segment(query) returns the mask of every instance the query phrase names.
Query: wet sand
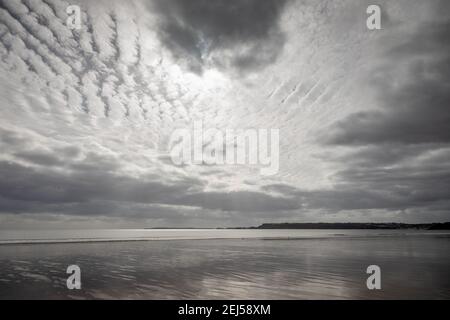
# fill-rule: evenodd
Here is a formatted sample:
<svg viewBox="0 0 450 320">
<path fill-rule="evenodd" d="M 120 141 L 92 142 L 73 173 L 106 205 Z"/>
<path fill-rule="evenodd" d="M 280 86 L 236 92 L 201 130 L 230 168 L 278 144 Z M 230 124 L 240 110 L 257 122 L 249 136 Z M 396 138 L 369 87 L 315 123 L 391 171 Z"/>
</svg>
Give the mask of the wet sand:
<svg viewBox="0 0 450 320">
<path fill-rule="evenodd" d="M 413 235 L 391 234 L 387 231 L 378 235 L 368 232 L 366 236 L 335 232 L 333 236 L 270 240 L 252 238 L 196 240 L 104 242 L 0 245 L 0 299 L 243 299 L 450 299 L 450 238 L 448 234 L 420 234 Z M 366 267 L 374 264 L 380 266 L 382 275 L 382 290 L 368 290 L 366 286 Z M 82 290 L 68 290 L 66 286 L 66 267 L 73 264 L 81 267 Z"/>
</svg>

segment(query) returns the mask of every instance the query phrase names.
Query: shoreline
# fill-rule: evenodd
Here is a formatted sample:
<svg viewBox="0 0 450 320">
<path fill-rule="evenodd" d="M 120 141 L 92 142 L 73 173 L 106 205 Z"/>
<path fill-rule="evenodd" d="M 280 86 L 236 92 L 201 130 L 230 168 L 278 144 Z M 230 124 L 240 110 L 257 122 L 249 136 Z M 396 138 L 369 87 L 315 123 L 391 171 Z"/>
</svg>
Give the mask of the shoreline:
<svg viewBox="0 0 450 320">
<path fill-rule="evenodd" d="M 116 238 L 93 238 L 41 239 L 22 239 L 0 240 L 0 246 L 21 245 L 59 244 L 95 243 L 130 242 L 159 241 L 214 240 L 255 240 L 278 241 L 303 240 L 313 240 L 346 239 L 344 240 L 359 239 L 404 238 L 411 237 L 427 237 L 431 236 L 442 237 L 450 237 L 450 232 L 435 232 L 444 230 L 414 230 L 423 232 L 403 233 L 389 233 L 367 234 L 362 235 L 337 233 L 337 234 L 300 236 L 293 235 L 263 236 L 240 235 L 220 236 L 215 237 L 211 236 L 200 237 L 196 236 L 188 236 L 176 237 L 172 236 L 164 237 L 138 237 Z M 348 229 L 351 230 L 359 230 L 364 231 L 368 229 Z M 277 229 L 285 231 L 286 229 Z M 296 231 L 301 229 L 292 229 Z M 387 231 L 396 231 L 396 229 Z M 208 230 L 216 230 L 214 229 L 205 229 Z M 252 229 L 255 230 L 262 230 L 260 229 Z"/>
</svg>

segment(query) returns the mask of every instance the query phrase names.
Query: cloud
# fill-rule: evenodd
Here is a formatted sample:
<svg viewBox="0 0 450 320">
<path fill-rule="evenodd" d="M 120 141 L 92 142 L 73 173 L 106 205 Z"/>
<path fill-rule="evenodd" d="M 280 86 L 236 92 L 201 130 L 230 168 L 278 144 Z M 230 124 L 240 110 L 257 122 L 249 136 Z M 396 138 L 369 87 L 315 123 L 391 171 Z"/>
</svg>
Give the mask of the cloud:
<svg viewBox="0 0 450 320">
<path fill-rule="evenodd" d="M 406 211 L 419 208 L 428 214 L 435 212 L 444 212 L 441 217 L 450 210 L 450 162 L 450 112 L 450 55 L 450 25 L 448 19 L 423 22 L 402 36 L 402 40 L 393 42 L 388 41 L 389 37 L 383 39 L 385 44 L 380 60 L 370 70 L 371 74 L 367 84 L 374 93 L 376 108 L 351 114 L 327 128 L 327 132 L 322 136 L 328 148 L 342 147 L 346 150 L 343 155 L 335 156 L 334 161 L 340 168 L 333 178 L 336 186 L 334 191 L 320 192 L 308 196 L 307 205 L 335 210 L 381 209 Z M 330 150 L 325 157 L 333 155 Z"/>
<path fill-rule="evenodd" d="M 450 104 L 450 57 L 446 53 L 450 52 L 450 22 L 438 22 L 421 25 L 418 32 L 408 37 L 401 43 L 386 52 L 382 65 L 373 71 L 372 85 L 375 89 L 380 110 L 360 112 L 352 115 L 338 123 L 328 135 L 328 142 L 333 144 L 354 145 L 397 143 L 403 144 L 438 143 L 450 143 L 450 114 L 448 109 Z"/>
<path fill-rule="evenodd" d="M 38 152 L 32 153 L 19 153 L 19 159 L 23 158 L 41 166 L 33 167 L 4 161 L 0 161 L 0 197 L 3 199 L 0 204 L 0 211 L 7 212 L 43 212 L 50 210 L 62 213 L 74 213 L 78 207 L 78 214 L 88 211 L 95 215 L 101 215 L 105 210 L 93 210 L 100 203 L 105 204 L 109 209 L 113 204 L 119 207 L 125 207 L 125 203 L 131 203 L 133 208 L 140 205 L 151 204 L 170 205 L 226 211 L 255 212 L 260 211 L 291 210 L 299 207 L 297 200 L 291 197 L 279 196 L 274 196 L 261 192 L 236 191 L 230 192 L 209 192 L 204 190 L 205 184 L 202 180 L 198 179 L 180 177 L 173 182 L 167 181 L 161 176 L 151 175 L 135 178 L 118 174 L 119 163 L 112 165 L 100 155 L 89 155 L 81 162 L 73 164 L 66 163 L 64 171 L 54 170 L 54 166 L 64 163 L 48 155 Z"/>
<path fill-rule="evenodd" d="M 195 0 L 75 1 L 82 9 L 82 30 L 70 30 L 65 25 L 67 2 L 60 0 L 5 0 L 0 5 L 0 218 L 20 227 L 20 222 L 60 220 L 69 226 L 78 219 L 102 224 L 109 217 L 119 224 L 173 226 L 254 225 L 260 222 L 305 219 L 312 221 L 393 217 L 398 220 L 446 219 L 449 211 L 449 83 L 449 46 L 448 1 L 381 2 L 383 30 L 373 32 L 365 28 L 365 4 L 348 1 L 232 0 Z M 188 126 L 201 119 L 206 127 L 222 129 L 280 128 L 280 170 L 278 175 L 268 178 L 258 176 L 250 166 L 174 166 L 165 148 L 173 129 Z M 318 133 L 325 133 L 325 140 L 316 139 Z"/>
<path fill-rule="evenodd" d="M 56 155 L 43 152 L 39 151 L 22 151 L 24 152 L 19 152 L 15 154 L 14 154 L 17 158 L 22 159 L 23 159 L 32 163 L 45 166 L 60 166 L 64 164 L 64 162 L 59 159 Z"/>
<path fill-rule="evenodd" d="M 155 0 L 152 4 L 160 15 L 161 23 L 159 34 L 163 42 L 173 53 L 177 57 L 186 59 L 191 69 L 200 73 L 207 64 L 223 68 L 231 66 L 242 71 L 263 67 L 274 61 L 282 49 L 285 39 L 278 23 L 281 14 L 288 0 L 270 0 L 264 1 L 252 0 L 248 1 L 230 0 L 215 0 L 211 1 L 197 0 L 190 1 L 174 0 Z"/>
<path fill-rule="evenodd" d="M 300 208 L 300 205 L 297 199 L 293 197 L 279 196 L 274 196 L 260 192 L 238 191 L 232 192 L 203 192 L 189 195 L 181 199 L 183 203 L 209 209 L 218 209 L 228 211 L 251 212 L 272 212 L 280 210 L 292 210 Z"/>
</svg>

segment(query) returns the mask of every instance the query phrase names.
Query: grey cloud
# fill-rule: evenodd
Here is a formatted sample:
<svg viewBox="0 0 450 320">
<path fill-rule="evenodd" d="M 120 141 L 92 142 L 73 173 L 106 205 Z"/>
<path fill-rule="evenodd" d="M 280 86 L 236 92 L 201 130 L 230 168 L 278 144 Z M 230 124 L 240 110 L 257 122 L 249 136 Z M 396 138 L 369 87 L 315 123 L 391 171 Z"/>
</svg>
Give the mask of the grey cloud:
<svg viewBox="0 0 450 320">
<path fill-rule="evenodd" d="M 200 180 L 192 178 L 180 178 L 170 183 L 161 177 L 147 176 L 142 176 L 138 179 L 133 177 L 123 176 L 101 168 L 66 172 L 28 167 L 15 163 L 0 161 L 0 198 L 0 212 L 77 212 L 76 208 L 84 212 L 95 212 L 100 213 L 105 210 L 96 210 L 101 203 L 110 203 L 106 207 L 111 208 L 111 203 L 118 203 L 117 207 L 124 207 L 128 203 L 129 212 L 140 205 L 157 204 L 193 207 L 226 211 L 240 211 L 244 212 L 282 210 L 290 210 L 298 208 L 298 203 L 294 198 L 270 196 L 262 192 L 203 192 L 204 183 Z"/>
<path fill-rule="evenodd" d="M 167 47 L 173 52 L 176 57 L 188 59 L 189 68 L 200 73 L 207 57 L 213 57 L 213 64 L 220 67 L 228 63 L 243 70 L 247 70 L 262 67 L 274 61 L 282 48 L 285 40 L 283 33 L 279 30 L 278 21 L 281 13 L 288 0 L 267 0 L 263 1 L 253 0 L 195 0 L 191 1 L 175 0 L 154 0 L 152 4 L 162 19 L 160 37 Z M 231 55 L 220 53 L 225 50 L 231 50 Z"/>
<path fill-rule="evenodd" d="M 436 143 L 450 143 L 450 114 L 449 110 L 450 102 L 450 49 L 450 23 L 438 23 L 424 26 L 418 32 L 407 40 L 387 52 L 387 63 L 374 72 L 373 85 L 377 89 L 378 101 L 383 110 L 362 112 L 352 115 L 335 125 L 328 136 L 328 142 L 332 144 L 355 145 L 396 143 L 405 144 Z M 407 66 L 406 80 L 401 79 L 401 73 L 398 66 Z"/>
<path fill-rule="evenodd" d="M 66 146 L 68 147 L 64 147 L 56 148 L 55 151 L 56 152 L 61 155 L 65 158 L 76 158 L 81 155 L 81 150 L 75 146 Z"/>
<path fill-rule="evenodd" d="M 297 188 L 284 184 L 272 184 L 264 186 L 261 188 L 266 191 L 279 193 L 289 195 L 295 195 L 298 190 Z"/>
<path fill-rule="evenodd" d="M 175 195 L 185 192 L 191 187 L 193 182 L 189 180 L 189 184 L 167 185 L 161 182 L 144 181 L 145 177 L 138 179 L 113 174 L 98 167 L 96 171 L 89 170 L 72 173 L 64 173 L 48 170 L 42 171 L 35 168 L 27 167 L 17 164 L 5 162 L 0 162 L 0 175 L 3 179 L 0 183 L 0 195 L 6 198 L 27 201 L 36 201 L 44 203 L 73 202 L 87 202 L 91 200 L 109 200 L 132 201 L 144 203 L 170 202 Z"/>
<path fill-rule="evenodd" d="M 22 145 L 26 143 L 26 139 L 16 132 L 2 128 L 0 128 L 0 144 L 1 142 L 3 148 L 5 147 L 9 147 Z"/>
<path fill-rule="evenodd" d="M 406 173 L 402 174 L 398 172 L 387 170 L 383 172 L 380 170 L 375 170 L 371 172 L 364 171 L 347 173 L 347 180 L 345 184 L 336 186 L 334 190 L 311 191 L 300 194 L 305 208 L 327 209 L 337 212 L 341 210 L 356 210 L 375 209 L 398 210 L 405 210 L 409 208 L 420 208 L 426 212 L 445 209 L 450 211 L 450 193 L 447 191 L 450 187 L 450 175 L 447 174 L 423 172 L 419 175 L 409 178 Z M 433 189 L 429 189 L 432 185 Z"/>
<path fill-rule="evenodd" d="M 18 158 L 23 159 L 32 163 L 45 166 L 60 166 L 65 165 L 63 161 L 57 157 L 48 153 L 43 152 L 39 151 L 24 151 L 13 154 Z"/>
<path fill-rule="evenodd" d="M 433 159 L 417 166 L 404 166 L 400 169 L 383 167 L 378 164 L 368 168 L 365 164 L 361 165 L 350 156 L 346 159 L 348 167 L 334 176 L 335 184 L 333 188 L 316 190 L 303 190 L 280 184 L 267 185 L 264 190 L 275 192 L 282 192 L 284 196 L 296 200 L 302 211 L 313 210 L 323 210 L 333 213 L 348 210 L 354 210 L 361 214 L 363 210 L 395 210 L 420 209 L 426 212 L 445 211 L 450 211 L 450 183 L 449 164 L 434 161 Z M 446 156 L 450 155 L 447 151 Z"/>
<path fill-rule="evenodd" d="M 120 164 L 118 160 L 113 157 L 109 157 L 92 152 L 88 152 L 82 160 L 72 163 L 69 167 L 74 170 L 88 172 L 88 171 L 95 172 L 100 170 L 104 172 L 114 172 L 120 168 Z"/>
<path fill-rule="evenodd" d="M 345 166 L 334 178 L 337 184 L 336 189 L 332 192 L 319 192 L 308 196 L 305 200 L 306 205 L 337 210 L 372 209 L 405 210 L 409 208 L 421 209 L 427 212 L 434 211 L 448 212 L 450 208 L 450 169 L 449 165 L 450 153 L 448 148 L 450 141 L 450 55 L 450 26 L 448 19 L 425 24 L 385 51 L 382 63 L 373 70 L 373 76 L 368 84 L 375 88 L 376 100 L 380 108 L 376 111 L 367 111 L 354 114 L 333 125 L 326 135 L 326 142 L 329 147 L 336 145 L 351 146 L 352 150 L 335 161 Z"/>
<path fill-rule="evenodd" d="M 382 144 L 362 146 L 353 149 L 347 152 L 343 155 L 337 155 L 330 151 L 320 156 L 320 159 L 324 161 L 332 161 L 338 164 L 346 164 L 347 167 L 360 170 L 365 169 L 371 169 L 379 167 L 390 167 L 395 166 L 401 163 L 407 164 L 417 162 L 419 157 L 425 157 L 427 165 L 447 163 L 446 159 L 449 157 L 448 152 L 447 145 L 442 143 L 427 143 L 402 145 L 397 143 L 392 143 L 388 144 Z M 430 152 L 438 154 L 429 159 Z"/>
<path fill-rule="evenodd" d="M 343 168 L 333 176 L 334 184 L 333 188 L 328 190 L 303 191 L 301 190 L 296 193 L 305 208 L 316 209 L 325 209 L 334 213 L 343 210 L 368 210 L 375 209 L 392 211 L 417 210 L 422 210 L 424 214 L 440 211 L 448 214 L 440 214 L 442 218 L 448 217 L 450 210 L 450 149 L 437 145 L 409 145 L 404 147 L 397 145 L 381 145 L 368 147 L 347 154 L 337 159 L 336 163 L 345 164 Z"/>
<path fill-rule="evenodd" d="M 369 147 L 352 152 L 338 159 L 337 163 L 345 163 L 344 168 L 333 176 L 335 184 L 332 190 L 302 191 L 297 193 L 306 208 L 326 209 L 335 212 L 342 210 L 365 210 L 369 209 L 398 210 L 407 210 L 414 209 L 429 213 L 438 211 L 447 212 L 447 217 L 450 209 L 450 149 L 435 145 L 426 145 L 390 146 L 383 145 Z"/>
<path fill-rule="evenodd" d="M 273 212 L 279 210 L 292 210 L 300 208 L 297 198 L 281 196 L 277 197 L 260 192 L 237 191 L 235 192 L 205 192 L 188 195 L 182 199 L 182 203 L 186 203 L 192 205 L 210 209 L 218 209 L 228 211 L 238 211 L 242 212 L 267 211 Z"/>
<path fill-rule="evenodd" d="M 59 1 L 23 1 L 31 10 L 23 15 L 15 14 L 22 2 L 0 5 L 0 49 L 4 55 L 1 62 L 6 71 L 23 76 L 23 92 L 30 85 L 39 83 L 36 96 L 46 99 L 59 93 L 62 104 L 49 102 L 48 108 L 40 107 L 41 99 L 19 99 L 19 91 L 9 90 L 19 82 L 4 83 L 0 145 L 4 151 L 0 160 L 0 213 L 51 213 L 58 215 L 145 217 L 178 220 L 183 226 L 202 219 L 225 219 L 232 224 L 253 219 L 289 219 L 310 212 L 338 212 L 349 209 L 357 214 L 365 210 L 409 210 L 444 214 L 450 212 L 449 142 L 450 30 L 448 22 L 437 20 L 416 30 L 395 29 L 395 12 L 386 25 L 387 12 L 383 12 L 384 32 L 394 31 L 396 44 L 380 41 L 380 48 L 386 48 L 382 56 L 368 62 L 368 68 L 380 60 L 370 84 L 375 89 L 380 111 L 355 114 L 332 126 L 326 145 L 339 171 L 334 177 L 335 186 L 325 190 L 302 190 L 282 182 L 261 187 L 264 181 L 254 176 L 254 183 L 246 183 L 253 191 L 216 191 L 235 187 L 233 173 L 206 166 L 199 173 L 189 172 L 189 166 L 173 168 L 169 157 L 141 151 L 155 141 L 144 132 L 141 137 L 146 143 L 126 137 L 132 131 L 133 137 L 139 130 L 128 127 L 135 121 L 142 121 L 157 133 L 163 133 L 172 121 L 185 113 L 193 120 L 197 114 L 209 120 L 209 111 L 201 108 L 197 94 L 186 82 L 178 83 L 173 79 L 165 80 L 165 66 L 143 63 L 157 42 L 145 28 L 130 28 L 140 16 L 128 15 L 120 10 L 122 3 L 115 8 L 102 8 L 101 18 L 96 16 L 97 12 L 84 5 L 83 32 L 71 32 L 64 24 L 64 4 Z M 226 72 L 259 70 L 277 59 L 286 40 L 279 24 L 280 17 L 289 4 L 289 0 L 148 0 L 158 15 L 160 40 L 180 62 L 199 72 L 211 66 Z M 67 115 L 84 111 L 89 115 L 121 120 L 123 126 L 109 132 L 108 122 L 78 126 L 79 122 L 62 122 L 58 112 L 67 106 Z M 251 112 L 247 118 L 238 109 L 235 116 L 225 111 L 223 118 L 230 116 L 229 125 L 237 117 L 253 125 L 260 125 Z M 263 108 L 266 116 L 282 127 L 283 121 L 271 108 Z M 320 57 L 330 47 L 311 43 L 314 56 Z M 320 24 L 312 24 L 313 38 L 322 45 Z M 351 154 L 332 154 L 336 145 L 350 146 Z M 255 104 L 267 88 L 255 82 Z M 293 65 L 292 72 L 280 68 L 280 78 L 292 76 L 299 65 Z M 65 85 L 54 90 L 46 90 L 56 77 Z M 343 38 L 349 25 L 333 30 Z M 292 125 L 285 129 L 295 131 L 296 117 L 289 115 Z M 314 59 L 303 56 L 301 63 L 314 65 Z M 333 3 L 327 10 L 327 18 L 336 14 Z M 304 85 L 310 84 L 313 75 L 305 75 Z M 290 154 L 303 152 L 307 149 L 291 149 Z M 297 83 L 297 79 L 285 78 L 286 82 Z M 449 9 L 443 0 L 441 12 Z M 324 4 L 313 4 L 315 11 Z"/>
<path fill-rule="evenodd" d="M 397 58 L 402 58 L 405 56 L 418 56 L 431 54 L 438 56 L 446 57 L 448 54 L 445 48 L 449 48 L 450 44 L 449 36 L 450 21 L 440 21 L 421 26 L 419 30 L 405 41 L 401 42 L 395 47 L 388 51 L 388 54 L 395 56 Z M 447 2 L 447 12 L 450 8 L 450 6 Z"/>
</svg>

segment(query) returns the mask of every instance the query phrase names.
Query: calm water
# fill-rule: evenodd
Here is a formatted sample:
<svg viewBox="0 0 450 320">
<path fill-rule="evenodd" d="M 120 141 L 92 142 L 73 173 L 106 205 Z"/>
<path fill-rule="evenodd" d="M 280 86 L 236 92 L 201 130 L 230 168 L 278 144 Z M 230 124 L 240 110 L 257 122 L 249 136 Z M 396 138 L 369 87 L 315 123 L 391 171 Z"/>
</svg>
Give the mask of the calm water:
<svg viewBox="0 0 450 320">
<path fill-rule="evenodd" d="M 24 232 L 0 231 L 0 282 L 0 299 L 12 298 L 53 299 L 100 299 L 109 298 L 132 299 L 166 299 L 170 298 L 209 299 L 450 299 L 450 233 L 446 232 L 367 230 L 101 230 L 82 231 Z M 382 289 L 377 291 L 366 289 L 366 267 L 373 264 L 380 266 L 382 274 Z M 82 290 L 67 290 L 66 285 L 66 267 L 75 263 L 81 267 Z M 110 241 L 121 239 L 131 240 L 142 239 L 160 239 L 164 241 Z"/>
</svg>

